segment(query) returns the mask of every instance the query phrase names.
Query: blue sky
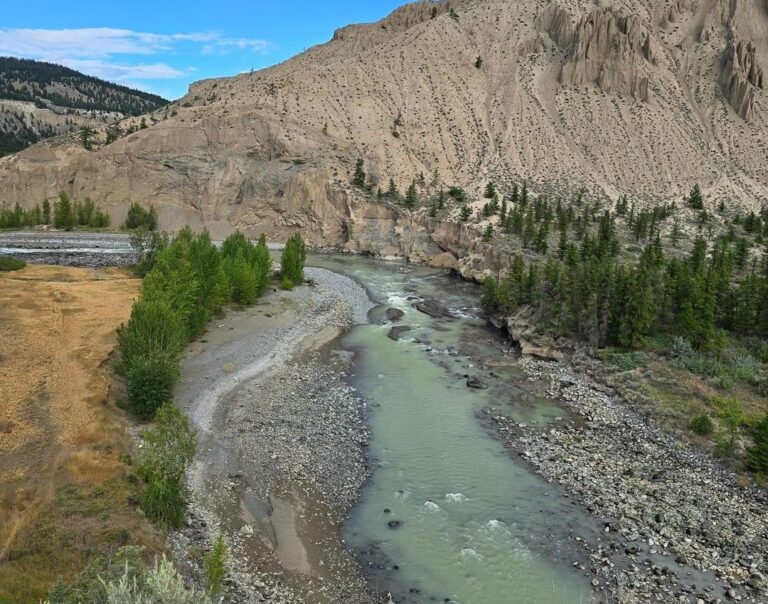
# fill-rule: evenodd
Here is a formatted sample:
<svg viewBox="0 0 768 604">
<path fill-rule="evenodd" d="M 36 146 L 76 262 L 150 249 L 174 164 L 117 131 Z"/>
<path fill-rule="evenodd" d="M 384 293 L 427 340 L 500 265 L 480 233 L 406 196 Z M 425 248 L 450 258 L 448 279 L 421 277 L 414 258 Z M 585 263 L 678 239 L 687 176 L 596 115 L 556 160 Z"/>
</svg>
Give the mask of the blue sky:
<svg viewBox="0 0 768 604">
<path fill-rule="evenodd" d="M 72 2 L 57 0 L 37 0 L 31 3 L 7 2 L 0 18 L 0 56 L 17 56 L 60 63 L 92 75 L 159 94 L 171 99 L 182 96 L 191 82 L 204 78 L 231 75 L 281 62 L 309 47 L 329 40 L 336 28 L 352 23 L 377 21 L 406 0 L 360 0 L 354 3 L 337 0 L 222 0 L 218 1 L 142 0 L 76 0 Z"/>
</svg>

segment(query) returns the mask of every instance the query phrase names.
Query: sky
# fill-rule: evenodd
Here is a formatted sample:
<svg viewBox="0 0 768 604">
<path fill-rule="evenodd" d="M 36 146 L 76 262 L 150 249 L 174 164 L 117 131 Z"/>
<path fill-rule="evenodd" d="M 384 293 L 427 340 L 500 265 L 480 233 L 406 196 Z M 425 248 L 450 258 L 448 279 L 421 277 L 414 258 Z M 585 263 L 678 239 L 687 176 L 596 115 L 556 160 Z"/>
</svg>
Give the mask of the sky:
<svg viewBox="0 0 768 604">
<path fill-rule="evenodd" d="M 185 95 L 189 83 L 206 78 L 233 75 L 274 65 L 314 45 L 330 40 L 335 30 L 351 23 L 373 22 L 383 17 L 406 0 L 360 0 L 353 2 L 338 0 L 224 0 L 214 1 L 186 0 L 71 0 L 36 0 L 28 5 L 24 2 L 5 2 L 0 17 L 0 56 L 14 56 L 59 63 L 90 75 L 175 99 Z"/>
</svg>

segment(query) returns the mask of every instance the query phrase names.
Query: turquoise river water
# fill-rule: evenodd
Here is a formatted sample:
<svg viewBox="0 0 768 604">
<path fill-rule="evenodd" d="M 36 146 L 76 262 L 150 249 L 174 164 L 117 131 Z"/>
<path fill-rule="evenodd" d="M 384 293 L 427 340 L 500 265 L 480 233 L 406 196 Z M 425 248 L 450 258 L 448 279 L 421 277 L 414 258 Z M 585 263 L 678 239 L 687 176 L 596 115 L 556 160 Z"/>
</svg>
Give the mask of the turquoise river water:
<svg viewBox="0 0 768 604">
<path fill-rule="evenodd" d="M 572 536 L 596 536 L 594 523 L 563 494 L 519 464 L 481 419 L 484 408 L 498 407 L 522 422 L 544 426 L 565 413 L 553 403 L 532 396 L 519 386 L 522 377 L 512 368 L 487 368 L 487 361 L 502 358 L 505 342 L 478 317 L 479 289 L 435 270 L 361 258 L 315 257 L 311 263 L 351 276 L 365 286 L 373 300 L 381 305 L 371 313 L 372 323 L 355 328 L 343 341 L 341 346 L 356 353 L 352 382 L 369 407 L 371 479 L 346 525 L 344 538 L 369 573 L 374 586 L 397 602 L 456 602 L 464 604 L 568 604 L 593 601 L 588 578 L 571 567 L 582 555 Z M 447 308 L 451 316 L 435 319 L 413 308 L 414 301 L 431 297 Z M 464 375 L 477 375 L 489 384 L 488 390 L 468 389 Z M 406 314 L 393 324 L 382 322 L 385 308 L 398 308 Z M 386 335 L 395 324 L 413 328 L 396 341 Z"/>
</svg>

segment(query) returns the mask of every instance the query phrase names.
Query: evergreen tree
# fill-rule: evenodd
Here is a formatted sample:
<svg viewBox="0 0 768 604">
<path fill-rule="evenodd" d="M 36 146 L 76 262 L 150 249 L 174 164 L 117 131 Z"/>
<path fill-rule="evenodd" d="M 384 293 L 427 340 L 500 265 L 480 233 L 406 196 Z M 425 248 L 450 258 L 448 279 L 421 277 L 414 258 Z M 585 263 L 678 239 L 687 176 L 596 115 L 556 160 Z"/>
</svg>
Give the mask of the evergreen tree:
<svg viewBox="0 0 768 604">
<path fill-rule="evenodd" d="M 704 208 L 704 202 L 702 193 L 698 184 L 695 184 L 686 200 L 689 206 L 694 209 L 701 210 Z"/>
<path fill-rule="evenodd" d="M 494 183 L 493 182 L 489 182 L 486 186 L 484 194 L 485 198 L 490 199 L 494 198 L 497 194 L 496 188 Z"/>
<path fill-rule="evenodd" d="M 386 195 L 389 199 L 394 200 L 399 199 L 400 195 L 394 182 L 393 178 L 390 178 L 389 183 L 388 189 Z"/>
<path fill-rule="evenodd" d="M 415 181 L 408 187 L 404 201 L 405 208 L 411 209 L 415 208 L 418 201 L 418 198 Z"/>
<path fill-rule="evenodd" d="M 494 229 L 492 224 L 488 224 L 485 229 L 482 238 L 484 242 L 490 242 L 493 238 L 494 233 Z"/>
<path fill-rule="evenodd" d="M 49 200 L 44 200 L 42 204 L 42 218 L 43 224 L 47 225 L 51 223 L 51 206 Z"/>
<path fill-rule="evenodd" d="M 358 158 L 355 169 L 352 182 L 353 185 L 359 188 L 364 188 L 366 180 L 366 174 L 364 170 L 364 161 L 362 158 Z"/>
</svg>

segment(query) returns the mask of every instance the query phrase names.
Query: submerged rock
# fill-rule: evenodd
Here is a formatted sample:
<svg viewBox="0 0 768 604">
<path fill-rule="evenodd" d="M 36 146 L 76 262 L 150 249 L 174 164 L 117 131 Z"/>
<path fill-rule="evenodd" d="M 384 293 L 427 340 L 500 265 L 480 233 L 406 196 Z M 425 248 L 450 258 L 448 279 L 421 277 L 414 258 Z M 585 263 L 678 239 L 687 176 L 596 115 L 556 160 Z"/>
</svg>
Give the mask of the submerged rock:
<svg viewBox="0 0 768 604">
<path fill-rule="evenodd" d="M 451 316 L 447 309 L 436 300 L 432 299 L 427 299 L 415 303 L 414 306 L 417 310 L 434 318 L 445 317 Z"/>
<path fill-rule="evenodd" d="M 405 314 L 402 310 L 394 308 L 390 308 L 385 311 L 385 316 L 388 321 L 393 322 L 400 320 Z"/>
<path fill-rule="evenodd" d="M 388 333 L 389 338 L 396 341 L 400 339 L 401 335 L 412 330 L 412 328 L 407 326 L 397 326 L 390 329 Z"/>
<path fill-rule="evenodd" d="M 477 389 L 487 389 L 488 385 L 478 376 L 469 376 L 466 381 L 466 385 L 470 388 Z"/>
</svg>

